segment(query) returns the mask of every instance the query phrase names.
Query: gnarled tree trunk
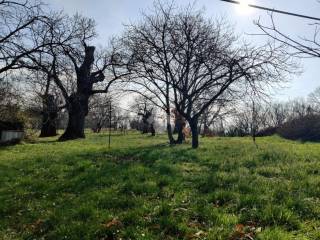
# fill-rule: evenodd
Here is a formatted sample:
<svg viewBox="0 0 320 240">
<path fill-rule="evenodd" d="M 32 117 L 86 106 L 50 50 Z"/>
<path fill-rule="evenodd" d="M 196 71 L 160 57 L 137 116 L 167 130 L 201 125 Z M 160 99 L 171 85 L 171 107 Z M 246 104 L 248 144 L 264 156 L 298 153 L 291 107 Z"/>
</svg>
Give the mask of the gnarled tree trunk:
<svg viewBox="0 0 320 240">
<path fill-rule="evenodd" d="M 89 96 L 87 95 L 80 95 L 74 94 L 69 98 L 69 102 L 67 106 L 68 114 L 68 124 L 66 129 L 64 133 L 59 139 L 59 141 L 73 140 L 76 139 L 81 138 L 85 138 L 84 130 L 85 124 L 85 117 L 87 116 L 88 112 L 88 104 Z"/>
<path fill-rule="evenodd" d="M 76 139 L 81 138 L 85 138 L 84 130 L 85 122 L 85 118 L 88 114 L 89 102 L 89 97 L 91 96 L 93 84 L 104 79 L 104 75 L 101 73 L 97 76 L 92 76 L 91 71 L 92 66 L 94 61 L 94 54 L 95 48 L 91 46 L 85 46 L 85 55 L 84 60 L 80 67 L 77 70 L 77 91 L 70 96 L 67 100 L 67 108 L 69 117 L 67 127 L 64 133 L 59 139 L 59 141 L 63 141 Z"/>
</svg>

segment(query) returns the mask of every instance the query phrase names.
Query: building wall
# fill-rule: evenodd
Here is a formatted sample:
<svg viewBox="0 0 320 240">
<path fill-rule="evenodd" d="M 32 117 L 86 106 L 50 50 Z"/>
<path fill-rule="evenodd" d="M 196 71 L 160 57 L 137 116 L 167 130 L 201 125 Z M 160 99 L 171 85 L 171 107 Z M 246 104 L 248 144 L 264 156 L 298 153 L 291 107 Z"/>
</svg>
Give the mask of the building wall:
<svg viewBox="0 0 320 240">
<path fill-rule="evenodd" d="M 22 131 L 16 131 L 6 130 L 1 132 L 1 136 L 0 143 L 4 143 L 13 141 L 20 140 L 23 138 L 24 134 L 24 132 Z"/>
</svg>

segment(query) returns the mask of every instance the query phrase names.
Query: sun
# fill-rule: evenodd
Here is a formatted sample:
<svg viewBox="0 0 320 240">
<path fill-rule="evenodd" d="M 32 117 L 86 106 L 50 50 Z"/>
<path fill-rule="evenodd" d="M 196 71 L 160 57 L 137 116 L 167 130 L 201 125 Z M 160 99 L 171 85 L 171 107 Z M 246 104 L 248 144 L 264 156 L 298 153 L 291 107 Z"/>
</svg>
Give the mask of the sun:
<svg viewBox="0 0 320 240">
<path fill-rule="evenodd" d="M 240 4 L 237 6 L 237 10 L 239 13 L 239 14 L 243 15 L 247 15 L 251 13 L 253 9 L 248 5 L 251 4 L 252 4 L 252 0 L 239 0 Z"/>
</svg>

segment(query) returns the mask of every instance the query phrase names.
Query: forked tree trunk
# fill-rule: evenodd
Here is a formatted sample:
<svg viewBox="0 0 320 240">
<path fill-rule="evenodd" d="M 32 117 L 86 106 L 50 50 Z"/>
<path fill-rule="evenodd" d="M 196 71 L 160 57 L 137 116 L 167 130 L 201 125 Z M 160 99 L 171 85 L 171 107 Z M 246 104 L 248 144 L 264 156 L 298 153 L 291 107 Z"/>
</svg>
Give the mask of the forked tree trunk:
<svg viewBox="0 0 320 240">
<path fill-rule="evenodd" d="M 174 144 L 182 144 L 185 139 L 185 137 L 183 133 L 183 128 L 179 127 L 176 129 L 178 133 L 178 138 L 176 139 L 174 139 L 173 135 L 172 128 L 171 124 L 167 124 L 167 131 L 169 142 L 169 143 L 173 145 Z"/>
<path fill-rule="evenodd" d="M 79 95 L 72 95 L 69 100 L 69 104 L 67 108 L 68 110 L 68 124 L 66 129 L 64 133 L 59 139 L 59 141 L 63 141 L 72 140 L 80 138 L 85 138 L 84 130 L 85 124 L 85 117 L 87 116 L 88 112 L 88 102 L 89 96 L 82 95 L 78 96 Z"/>
<path fill-rule="evenodd" d="M 167 135 L 168 133 L 169 144 L 173 145 L 176 144 L 182 144 L 185 139 L 183 132 L 183 127 L 177 121 L 176 124 L 175 129 L 178 133 L 178 137 L 176 141 L 174 138 L 172 128 L 170 121 L 170 115 L 168 116 L 167 114 Z"/>
<path fill-rule="evenodd" d="M 67 127 L 63 135 L 59 139 L 59 141 L 63 141 L 72 140 L 80 138 L 85 138 L 84 130 L 85 122 L 85 118 L 88 113 L 89 96 L 90 97 L 92 93 L 92 88 L 94 83 L 103 81 L 104 77 L 103 72 L 96 76 L 91 73 L 92 66 L 94 62 L 94 54 L 95 48 L 91 46 L 86 46 L 84 60 L 80 67 L 77 70 L 77 91 L 67 98 L 67 107 L 69 118 Z"/>
<path fill-rule="evenodd" d="M 192 148 L 194 148 L 194 149 L 198 148 L 199 144 L 199 140 L 198 127 L 198 119 L 192 119 L 188 121 L 191 129 L 192 137 Z"/>
</svg>

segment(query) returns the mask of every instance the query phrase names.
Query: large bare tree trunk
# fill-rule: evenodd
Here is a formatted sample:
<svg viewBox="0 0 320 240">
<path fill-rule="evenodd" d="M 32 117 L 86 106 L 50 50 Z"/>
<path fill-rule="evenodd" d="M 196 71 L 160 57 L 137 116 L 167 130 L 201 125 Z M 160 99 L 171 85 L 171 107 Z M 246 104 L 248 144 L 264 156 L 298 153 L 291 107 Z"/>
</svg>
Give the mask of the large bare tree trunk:
<svg viewBox="0 0 320 240">
<path fill-rule="evenodd" d="M 67 107 L 68 111 L 68 124 L 66 129 L 64 133 L 59 139 L 59 141 L 63 141 L 72 140 L 80 138 L 85 138 L 84 130 L 85 124 L 85 117 L 87 116 L 88 112 L 88 102 L 89 96 L 83 95 L 77 96 L 79 95 L 74 95 L 70 97 L 69 102 L 69 106 Z"/>
<path fill-rule="evenodd" d="M 85 122 L 85 118 L 88 114 L 89 102 L 89 98 L 92 93 L 92 87 L 95 80 L 92 80 L 91 71 L 92 66 L 94 61 L 94 54 L 95 48 L 90 46 L 85 46 L 85 55 L 84 60 L 79 69 L 77 69 L 77 92 L 72 94 L 67 101 L 67 108 L 69 116 L 68 120 L 68 124 L 67 128 L 64 133 L 59 139 L 59 141 L 73 140 L 80 138 L 85 138 L 84 130 Z"/>
</svg>

